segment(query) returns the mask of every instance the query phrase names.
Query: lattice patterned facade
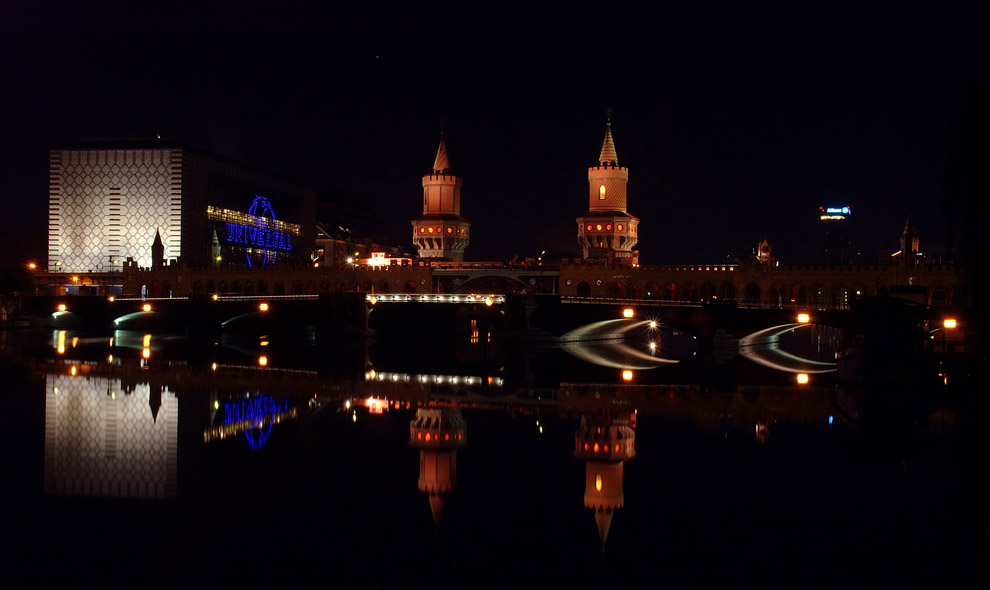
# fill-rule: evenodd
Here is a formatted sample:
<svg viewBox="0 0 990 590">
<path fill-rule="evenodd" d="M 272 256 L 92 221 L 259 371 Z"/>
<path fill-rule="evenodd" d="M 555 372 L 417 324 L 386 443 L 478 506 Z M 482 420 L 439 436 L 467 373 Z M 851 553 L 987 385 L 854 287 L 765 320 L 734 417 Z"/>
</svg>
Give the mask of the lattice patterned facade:
<svg viewBox="0 0 990 590">
<path fill-rule="evenodd" d="M 132 257 L 142 266 L 151 266 L 151 244 L 157 231 L 161 232 L 166 258 L 178 258 L 181 253 L 181 183 L 182 151 L 175 149 L 141 150 L 52 150 L 50 154 L 49 271 L 80 272 L 109 269 L 112 262 L 117 265 L 127 257 Z"/>
<path fill-rule="evenodd" d="M 74 377 L 50 374 L 46 377 L 45 412 L 45 490 L 46 494 L 163 499 L 175 498 L 176 480 L 179 402 L 175 394 L 167 389 L 153 393 L 148 383 L 138 384 L 125 391 L 119 379 Z"/>
</svg>

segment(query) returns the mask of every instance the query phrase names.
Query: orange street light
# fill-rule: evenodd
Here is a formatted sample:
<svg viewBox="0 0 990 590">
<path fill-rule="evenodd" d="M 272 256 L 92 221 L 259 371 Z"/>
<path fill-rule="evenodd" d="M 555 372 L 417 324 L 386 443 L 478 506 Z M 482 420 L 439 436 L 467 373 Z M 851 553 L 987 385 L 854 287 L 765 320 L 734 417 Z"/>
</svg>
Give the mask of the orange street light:
<svg viewBox="0 0 990 590">
<path fill-rule="evenodd" d="M 35 270 L 37 267 L 36 263 L 32 262 L 31 262 L 27 265 L 30 270 Z"/>
<path fill-rule="evenodd" d="M 633 318 L 635 314 L 634 309 L 632 308 L 624 308 L 622 314 L 623 318 Z"/>
<path fill-rule="evenodd" d="M 804 385 L 809 383 L 809 375 L 806 373 L 798 373 L 796 377 L 797 384 Z"/>
<path fill-rule="evenodd" d="M 947 318 L 943 320 L 943 327 L 946 329 L 953 329 L 957 328 L 957 320 L 954 318 Z"/>
<path fill-rule="evenodd" d="M 809 323 L 810 321 L 810 315 L 807 313 L 799 313 L 797 317 L 797 322 L 803 324 Z"/>
<path fill-rule="evenodd" d="M 261 302 L 259 306 L 259 310 L 262 312 L 266 312 L 269 308 L 269 304 L 265 302 Z"/>
</svg>

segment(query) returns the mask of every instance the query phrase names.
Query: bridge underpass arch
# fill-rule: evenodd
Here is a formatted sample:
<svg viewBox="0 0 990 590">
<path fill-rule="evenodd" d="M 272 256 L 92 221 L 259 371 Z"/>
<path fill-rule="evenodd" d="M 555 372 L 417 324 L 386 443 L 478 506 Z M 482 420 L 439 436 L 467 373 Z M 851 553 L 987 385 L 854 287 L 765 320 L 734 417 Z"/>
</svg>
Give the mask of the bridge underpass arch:
<svg viewBox="0 0 990 590">
<path fill-rule="evenodd" d="M 622 285 L 618 282 L 613 282 L 609 287 L 608 296 L 613 299 L 619 299 L 623 297 L 623 289 Z"/>
<path fill-rule="evenodd" d="M 756 283 L 750 283 L 745 286 L 744 291 L 744 298 L 746 302 L 753 303 L 760 303 L 761 299 L 761 289 Z"/>
<path fill-rule="evenodd" d="M 581 297 L 591 297 L 591 288 L 590 284 L 585 281 L 581 281 L 576 288 L 576 296 Z"/>
<path fill-rule="evenodd" d="M 693 283 L 688 283 L 681 292 L 680 296 L 681 300 L 694 302 L 699 300 L 699 298 L 697 286 Z M 676 291 L 674 295 L 676 297 Z"/>
<path fill-rule="evenodd" d="M 951 292 L 949 303 L 952 306 L 959 306 L 966 305 L 967 302 L 966 291 L 965 287 L 961 285 L 956 285 Z"/>
<path fill-rule="evenodd" d="M 642 299 L 642 288 L 639 283 L 633 282 L 628 287 L 627 291 L 626 298 L 631 299 Z"/>
<path fill-rule="evenodd" d="M 934 306 L 944 306 L 946 303 L 946 295 L 944 287 L 941 285 L 935 285 L 930 289 L 929 298 L 929 305 Z"/>
</svg>

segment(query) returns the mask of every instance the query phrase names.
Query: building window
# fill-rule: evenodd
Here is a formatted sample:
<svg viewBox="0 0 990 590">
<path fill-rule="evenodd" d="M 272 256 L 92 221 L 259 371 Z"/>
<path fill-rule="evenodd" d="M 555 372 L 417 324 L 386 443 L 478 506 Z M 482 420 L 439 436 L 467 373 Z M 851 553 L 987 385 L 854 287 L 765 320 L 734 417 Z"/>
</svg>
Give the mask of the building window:
<svg viewBox="0 0 990 590">
<path fill-rule="evenodd" d="M 599 188 L 599 199 L 604 201 L 606 193 L 606 188 L 604 184 L 601 184 Z"/>
<path fill-rule="evenodd" d="M 426 228 L 422 227 L 419 228 L 421 234 L 425 233 L 426 232 Z"/>
<path fill-rule="evenodd" d="M 623 225 L 622 224 L 618 224 L 617 226 L 617 230 L 620 231 L 624 230 L 623 229 Z"/>
<path fill-rule="evenodd" d="M 453 229 L 452 227 L 448 227 L 447 229 L 447 233 L 449 234 L 453 233 Z"/>
<path fill-rule="evenodd" d="M 599 231 L 603 230 L 602 229 L 602 225 L 601 224 L 597 224 L 596 226 L 596 230 Z"/>
<path fill-rule="evenodd" d="M 612 229 L 612 224 L 607 224 L 606 226 L 606 230 L 609 231 L 613 230 Z"/>
</svg>

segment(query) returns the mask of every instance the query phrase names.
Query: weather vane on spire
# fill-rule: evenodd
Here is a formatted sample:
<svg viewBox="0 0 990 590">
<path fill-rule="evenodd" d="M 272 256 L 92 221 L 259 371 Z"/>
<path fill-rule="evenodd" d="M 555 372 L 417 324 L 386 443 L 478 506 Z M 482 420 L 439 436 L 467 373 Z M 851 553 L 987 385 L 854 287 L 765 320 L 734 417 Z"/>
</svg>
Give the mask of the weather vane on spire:
<svg viewBox="0 0 990 590">
<path fill-rule="evenodd" d="M 605 108 L 606 117 L 607 121 L 607 125 L 610 126 L 613 113 L 613 107 L 610 106 Z"/>
</svg>

